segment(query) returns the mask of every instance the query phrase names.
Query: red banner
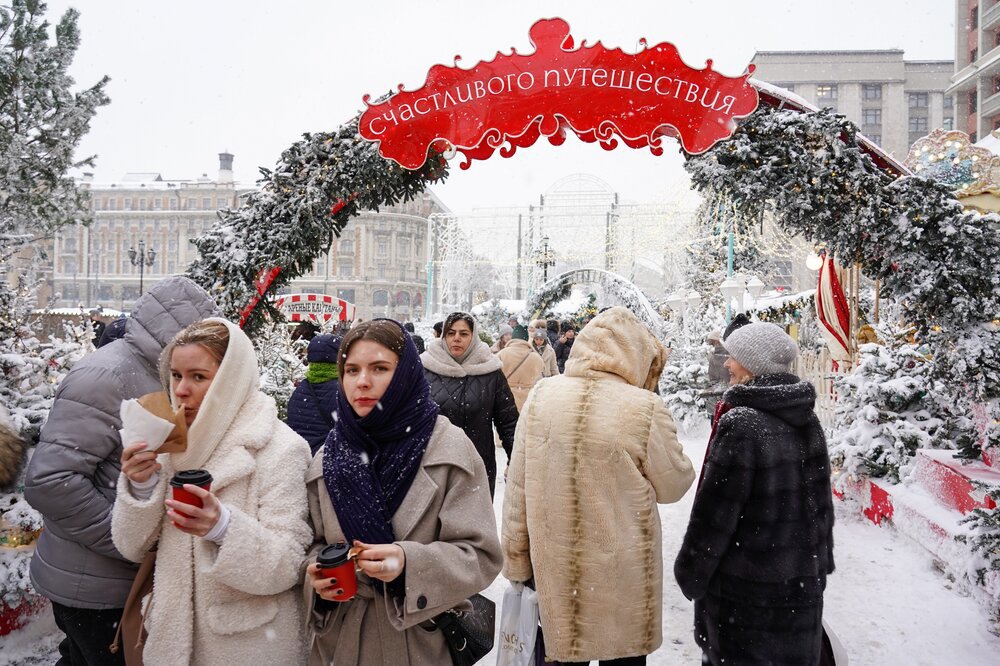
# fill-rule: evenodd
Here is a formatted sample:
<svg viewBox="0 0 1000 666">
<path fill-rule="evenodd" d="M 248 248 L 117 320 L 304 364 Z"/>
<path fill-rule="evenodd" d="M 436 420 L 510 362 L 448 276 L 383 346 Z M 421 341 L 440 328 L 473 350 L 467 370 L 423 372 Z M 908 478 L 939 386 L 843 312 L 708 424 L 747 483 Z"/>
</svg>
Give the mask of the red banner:
<svg viewBox="0 0 1000 666">
<path fill-rule="evenodd" d="M 567 21 L 556 18 L 537 21 L 529 30 L 535 53 L 500 55 L 469 70 L 441 65 L 432 66 L 424 85 L 415 91 L 402 90 L 378 104 L 369 104 L 360 119 L 360 133 L 365 139 L 380 142 L 379 154 L 410 170 L 420 168 L 432 143 L 442 150 L 454 149 L 466 155 L 462 168 L 468 168 L 472 159 L 486 159 L 499 148 L 503 157 L 510 157 L 518 148 L 530 146 L 542 135 L 558 146 L 570 130 L 585 142 L 599 142 L 607 150 L 615 148 L 619 139 L 632 148 L 649 147 L 654 154 L 662 154 L 662 136 L 677 136 L 686 152 L 698 155 L 733 133 L 736 119 L 752 114 L 758 103 L 757 91 L 746 81 L 754 67 L 735 79 L 713 72 L 711 59 L 701 71 L 687 66 L 672 43 L 655 44 L 633 55 L 598 44 L 576 48 Z"/>
</svg>

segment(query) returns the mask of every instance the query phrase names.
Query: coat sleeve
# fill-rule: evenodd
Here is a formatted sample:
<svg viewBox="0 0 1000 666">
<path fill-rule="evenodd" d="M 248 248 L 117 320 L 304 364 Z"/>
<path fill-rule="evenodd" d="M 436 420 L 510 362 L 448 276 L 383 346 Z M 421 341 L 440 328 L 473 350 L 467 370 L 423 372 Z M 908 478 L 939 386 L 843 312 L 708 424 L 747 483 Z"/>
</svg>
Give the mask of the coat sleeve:
<svg viewBox="0 0 1000 666">
<path fill-rule="evenodd" d="M 551 346 L 547 346 L 547 351 L 544 355 L 544 360 L 546 364 L 547 372 L 547 376 L 555 376 L 559 374 L 559 371 L 554 351 Z"/>
<path fill-rule="evenodd" d="M 196 540 L 196 548 L 208 550 L 211 564 L 198 572 L 222 584 L 249 594 L 265 596 L 283 592 L 301 583 L 305 550 L 313 541 L 313 533 L 308 521 L 308 506 L 305 476 L 310 460 L 308 444 L 281 425 L 274 441 L 257 456 L 256 465 L 260 495 L 254 507 L 229 506 L 231 513 L 230 523 L 221 546 L 204 539 Z"/>
<path fill-rule="evenodd" d="M 507 474 L 502 515 L 501 541 L 504 557 L 503 576 L 511 581 L 524 582 L 534 577 L 530 556 L 530 542 L 527 527 L 527 519 L 525 495 L 525 467 L 526 463 L 525 440 L 526 420 L 521 422 L 516 431 L 513 453 Z M 529 412 L 535 393 L 531 392 L 524 407 L 525 414 Z"/>
<path fill-rule="evenodd" d="M 161 471 L 159 480 L 150 497 L 145 500 L 138 500 L 132 495 L 129 480 L 124 474 L 120 474 L 117 487 L 118 493 L 112 515 L 112 536 L 115 547 L 128 559 L 134 562 L 141 562 L 144 556 L 159 537 L 166 508 L 164 502 L 169 481 Z"/>
<path fill-rule="evenodd" d="M 405 630 L 458 605 L 472 595 L 488 587 L 500 572 L 502 557 L 485 466 L 471 442 L 465 439 L 467 467 L 471 472 L 457 466 L 450 467 L 446 492 L 438 516 L 440 528 L 438 540 L 427 544 L 411 541 L 396 542 L 405 552 L 405 597 L 393 597 L 389 619 L 396 629 Z"/>
<path fill-rule="evenodd" d="M 695 498 L 689 523 L 681 548 L 674 565 L 675 577 L 682 591 L 688 599 L 698 600 L 704 597 L 723 557 L 730 545 L 751 490 L 754 474 L 751 442 L 735 427 L 738 409 L 728 413 L 720 420 L 716 436 L 711 444 L 709 456 L 705 463 L 705 474 Z"/>
<path fill-rule="evenodd" d="M 80 368 L 66 377 L 59 388 L 37 446 L 26 473 L 24 495 L 29 504 L 42 514 L 50 528 L 55 528 L 66 538 L 105 556 L 125 560 L 112 541 L 111 528 L 113 502 L 94 485 L 98 466 L 109 465 L 120 470 L 120 406 L 123 398 L 121 381 L 111 369 L 90 366 Z"/>
<path fill-rule="evenodd" d="M 512 455 L 513 442 L 519 414 L 513 395 L 506 378 L 499 369 L 496 373 L 493 410 L 494 423 L 501 441 L 509 462 Z"/>
<path fill-rule="evenodd" d="M 652 485 L 658 503 L 672 503 L 681 499 L 694 481 L 694 471 L 691 461 L 685 453 L 677 437 L 675 424 L 669 412 L 658 397 L 654 404 L 649 438 L 647 443 L 646 456 L 642 466 L 642 472 Z"/>
</svg>

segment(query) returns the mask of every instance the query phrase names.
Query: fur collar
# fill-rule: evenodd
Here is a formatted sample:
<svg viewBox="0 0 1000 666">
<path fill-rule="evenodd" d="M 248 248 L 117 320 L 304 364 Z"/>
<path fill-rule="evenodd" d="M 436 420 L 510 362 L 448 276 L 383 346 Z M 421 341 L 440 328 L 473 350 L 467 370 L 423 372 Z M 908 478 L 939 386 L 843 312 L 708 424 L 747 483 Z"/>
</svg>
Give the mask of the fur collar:
<svg viewBox="0 0 1000 666">
<path fill-rule="evenodd" d="M 461 364 L 450 355 L 441 338 L 430 341 L 425 352 L 421 354 L 420 359 L 425 369 L 445 377 L 459 377 L 485 375 L 501 369 L 502 365 L 500 361 L 482 341 L 474 340 L 474 347 L 471 352 Z"/>
</svg>

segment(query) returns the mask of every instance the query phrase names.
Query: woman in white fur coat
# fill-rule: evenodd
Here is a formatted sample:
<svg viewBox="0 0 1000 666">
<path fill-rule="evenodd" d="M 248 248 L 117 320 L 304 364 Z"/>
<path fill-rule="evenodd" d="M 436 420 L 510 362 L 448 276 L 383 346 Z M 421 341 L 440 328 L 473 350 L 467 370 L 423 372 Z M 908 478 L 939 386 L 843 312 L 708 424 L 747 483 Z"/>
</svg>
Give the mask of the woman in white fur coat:
<svg viewBox="0 0 1000 666">
<path fill-rule="evenodd" d="M 312 540 L 304 480 L 311 456 L 307 443 L 279 420 L 273 399 L 259 391 L 258 365 L 250 340 L 236 325 L 218 318 L 195 323 L 179 333 L 163 352 L 160 368 L 175 407 L 183 405 L 188 426 L 188 447 L 185 453 L 159 455 L 145 449 L 146 443 L 129 443 L 124 450 L 112 525 L 113 543 L 125 557 L 138 562 L 158 541 L 153 591 L 144 620 L 149 634 L 143 652 L 144 663 L 158 666 L 176 664 L 304 664 L 303 607 L 298 587 L 305 550 Z M 167 483 L 177 470 L 206 469 L 214 476 L 210 492 L 188 484 L 185 488 L 203 498 L 203 509 L 172 501 Z"/>
</svg>

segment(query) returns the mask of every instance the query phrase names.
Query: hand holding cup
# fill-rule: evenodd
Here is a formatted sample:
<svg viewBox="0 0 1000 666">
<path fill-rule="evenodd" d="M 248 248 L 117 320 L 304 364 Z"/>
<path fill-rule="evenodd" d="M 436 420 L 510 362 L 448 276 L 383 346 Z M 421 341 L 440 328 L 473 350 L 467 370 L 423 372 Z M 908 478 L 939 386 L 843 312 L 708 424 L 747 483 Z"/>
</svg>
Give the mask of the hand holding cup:
<svg viewBox="0 0 1000 666">
<path fill-rule="evenodd" d="M 202 507 L 173 499 L 168 499 L 164 501 L 168 508 L 167 514 L 176 528 L 186 533 L 199 537 L 203 537 L 213 529 L 220 518 L 221 512 L 220 502 L 212 492 L 196 485 L 190 484 L 183 484 L 183 490 L 201 501 Z"/>
<path fill-rule="evenodd" d="M 121 459 L 122 466 L 121 471 L 134 483 L 144 483 L 155 473 L 161 469 L 161 465 L 156 460 L 158 452 L 145 450 L 149 445 L 145 442 L 134 442 L 123 448 Z"/>
</svg>

